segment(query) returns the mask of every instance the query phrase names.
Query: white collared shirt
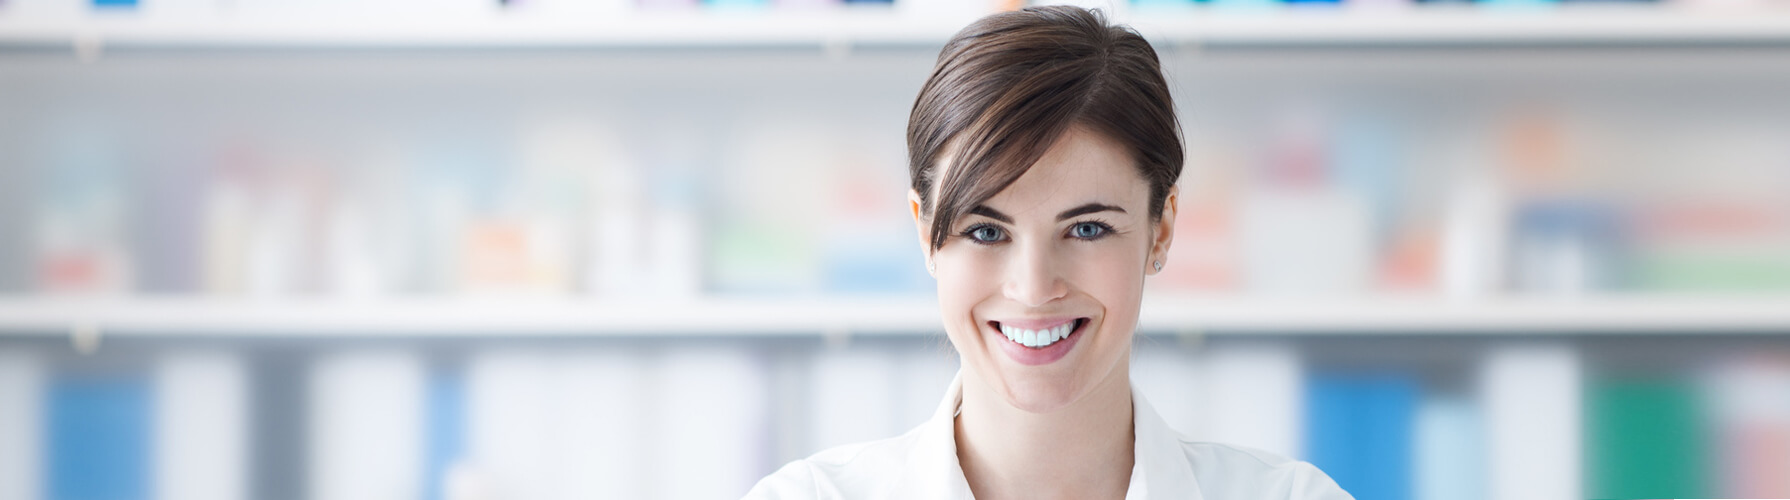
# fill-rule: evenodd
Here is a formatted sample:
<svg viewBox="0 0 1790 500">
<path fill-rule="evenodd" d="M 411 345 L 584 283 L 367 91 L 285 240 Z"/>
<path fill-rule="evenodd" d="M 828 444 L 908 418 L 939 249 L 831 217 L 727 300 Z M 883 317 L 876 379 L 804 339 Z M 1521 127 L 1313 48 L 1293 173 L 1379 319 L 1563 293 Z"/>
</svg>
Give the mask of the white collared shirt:
<svg viewBox="0 0 1790 500">
<path fill-rule="evenodd" d="M 961 375 L 953 381 L 935 416 L 907 433 L 893 438 L 836 447 L 790 463 L 759 482 L 744 497 L 748 499 L 973 499 L 957 458 L 953 422 L 961 401 Z M 1126 498 L 1241 500 L 1353 500 L 1335 482 L 1311 464 L 1243 447 L 1189 440 L 1170 428 L 1133 386 L 1132 395 L 1134 410 L 1135 459 Z"/>
</svg>

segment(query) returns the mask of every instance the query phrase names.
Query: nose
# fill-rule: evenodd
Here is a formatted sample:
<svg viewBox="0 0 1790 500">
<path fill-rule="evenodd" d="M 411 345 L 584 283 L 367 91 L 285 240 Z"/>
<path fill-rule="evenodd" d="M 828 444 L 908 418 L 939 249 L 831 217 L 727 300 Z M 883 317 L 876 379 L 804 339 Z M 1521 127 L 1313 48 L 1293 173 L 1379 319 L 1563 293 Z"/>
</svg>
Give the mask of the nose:
<svg viewBox="0 0 1790 500">
<path fill-rule="evenodd" d="M 1039 307 L 1067 295 L 1068 287 L 1063 277 L 1063 269 L 1052 249 L 1045 245 L 1019 245 L 1018 251 L 1013 256 L 1007 267 L 1007 278 L 1003 286 L 1003 292 L 1006 298 L 1030 307 Z"/>
</svg>

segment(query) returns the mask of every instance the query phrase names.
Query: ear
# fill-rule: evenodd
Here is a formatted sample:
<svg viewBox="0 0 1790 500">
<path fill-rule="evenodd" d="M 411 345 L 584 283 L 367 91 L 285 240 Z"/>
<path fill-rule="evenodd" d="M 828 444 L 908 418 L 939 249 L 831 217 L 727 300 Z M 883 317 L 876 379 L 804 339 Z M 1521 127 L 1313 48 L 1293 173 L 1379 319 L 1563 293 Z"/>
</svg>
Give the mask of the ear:
<svg viewBox="0 0 1790 500">
<path fill-rule="evenodd" d="M 910 214 L 914 221 L 918 238 L 923 250 L 929 261 L 932 250 L 930 243 L 930 229 L 922 209 L 922 203 L 917 191 L 910 189 L 907 196 Z"/>
<path fill-rule="evenodd" d="M 1146 264 L 1146 275 L 1153 275 L 1161 272 L 1154 264 L 1160 262 L 1164 268 L 1169 264 L 1167 256 L 1173 240 L 1176 215 L 1178 211 L 1178 186 L 1171 186 L 1164 202 L 1162 214 L 1154 232 L 1155 236 L 1153 240 Z"/>
</svg>

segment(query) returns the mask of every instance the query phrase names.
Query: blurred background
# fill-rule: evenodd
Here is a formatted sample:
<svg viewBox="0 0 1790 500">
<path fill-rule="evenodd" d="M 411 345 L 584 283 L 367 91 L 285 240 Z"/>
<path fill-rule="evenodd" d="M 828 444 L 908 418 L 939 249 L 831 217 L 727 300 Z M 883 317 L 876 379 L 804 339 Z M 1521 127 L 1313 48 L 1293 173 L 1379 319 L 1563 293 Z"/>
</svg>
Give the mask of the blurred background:
<svg viewBox="0 0 1790 500">
<path fill-rule="evenodd" d="M 774 0 L 0 0 L 0 500 L 148 499 L 231 500 L 734 498 L 781 464 L 833 445 L 897 435 L 931 414 L 956 368 L 905 205 L 905 117 L 944 40 L 972 19 L 1025 2 Z M 1312 461 L 1362 500 L 1790 496 L 1790 104 L 1790 3 L 1783 0 L 1144 0 L 1096 3 L 1153 40 L 1175 92 L 1189 153 L 1174 251 L 1162 275 L 1151 278 L 1134 356 L 1135 383 L 1171 424 L 1193 437 L 1258 447 Z"/>
</svg>

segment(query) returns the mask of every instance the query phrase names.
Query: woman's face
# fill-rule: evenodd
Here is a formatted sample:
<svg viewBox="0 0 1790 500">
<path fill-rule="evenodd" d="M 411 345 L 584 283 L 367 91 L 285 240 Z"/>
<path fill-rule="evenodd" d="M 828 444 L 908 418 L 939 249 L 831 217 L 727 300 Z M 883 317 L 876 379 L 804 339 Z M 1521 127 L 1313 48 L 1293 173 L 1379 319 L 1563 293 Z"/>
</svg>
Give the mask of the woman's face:
<svg viewBox="0 0 1790 500">
<path fill-rule="evenodd" d="M 1174 216 L 1174 195 L 1171 191 L 1161 220 L 1153 224 L 1148 214 L 1150 186 L 1138 173 L 1128 152 L 1100 135 L 1074 126 L 1013 184 L 952 224 L 945 243 L 932 256 L 942 315 L 950 339 L 973 374 L 1017 408 L 1043 414 L 1074 403 L 1104 381 L 1125 373 L 1146 274 L 1154 272 L 1151 264 L 1166 253 Z M 909 194 L 924 245 L 930 223 L 919 216 L 918 194 Z"/>
</svg>

